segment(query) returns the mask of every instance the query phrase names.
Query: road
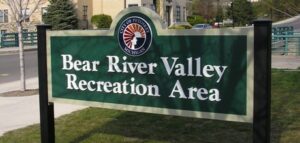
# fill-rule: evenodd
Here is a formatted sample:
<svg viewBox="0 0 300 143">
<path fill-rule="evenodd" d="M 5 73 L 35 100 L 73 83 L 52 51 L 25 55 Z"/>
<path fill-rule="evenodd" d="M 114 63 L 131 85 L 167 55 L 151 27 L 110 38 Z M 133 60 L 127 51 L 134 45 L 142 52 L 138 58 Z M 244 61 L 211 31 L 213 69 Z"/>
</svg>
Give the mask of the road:
<svg viewBox="0 0 300 143">
<path fill-rule="evenodd" d="M 8 82 L 20 80 L 19 60 L 19 56 L 18 53 L 13 53 L 15 54 L 4 55 L 0 55 L 0 84 Z M 30 78 L 37 77 L 38 73 L 37 55 L 37 51 L 26 51 L 24 55 L 25 59 L 25 72 L 26 78 Z"/>
<path fill-rule="evenodd" d="M 294 31 L 296 32 L 300 32 L 300 15 L 296 16 L 292 18 L 288 19 L 278 22 L 274 23 L 273 26 L 277 27 L 290 26 L 294 27 Z"/>
</svg>

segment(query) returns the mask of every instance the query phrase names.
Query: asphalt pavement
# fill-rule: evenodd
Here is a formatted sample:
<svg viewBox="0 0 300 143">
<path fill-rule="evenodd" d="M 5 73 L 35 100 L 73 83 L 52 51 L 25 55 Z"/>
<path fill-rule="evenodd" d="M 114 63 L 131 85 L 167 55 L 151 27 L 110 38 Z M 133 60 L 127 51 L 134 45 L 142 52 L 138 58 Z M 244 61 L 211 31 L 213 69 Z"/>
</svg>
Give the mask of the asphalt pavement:
<svg viewBox="0 0 300 143">
<path fill-rule="evenodd" d="M 294 32 L 300 32 L 300 15 L 296 16 L 292 18 L 291 18 L 285 20 L 273 23 L 273 26 L 276 27 L 281 27 L 292 26 L 294 28 Z"/>
<path fill-rule="evenodd" d="M 0 56 L 0 67 L 1 65 L 0 72 L 0 84 L 2 83 L 6 83 L 12 81 L 20 80 L 20 71 L 19 62 L 20 64 L 19 58 L 19 54 L 17 53 L 9 53 L 11 54 L 1 55 Z M 38 73 L 37 58 L 37 51 L 26 51 L 25 53 L 24 51 L 25 67 L 25 76 L 27 79 L 37 77 Z"/>
</svg>

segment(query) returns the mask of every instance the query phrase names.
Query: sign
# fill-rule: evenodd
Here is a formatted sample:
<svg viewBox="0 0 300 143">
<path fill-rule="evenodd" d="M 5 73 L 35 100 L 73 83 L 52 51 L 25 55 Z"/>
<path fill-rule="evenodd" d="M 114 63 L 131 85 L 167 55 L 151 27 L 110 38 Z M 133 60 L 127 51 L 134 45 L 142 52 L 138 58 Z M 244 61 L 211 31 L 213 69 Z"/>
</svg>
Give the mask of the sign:
<svg viewBox="0 0 300 143">
<path fill-rule="evenodd" d="M 50 102 L 61 102 L 122 110 L 202 118 L 244 122 L 253 122 L 253 91 L 254 53 L 253 28 L 218 29 L 200 30 L 170 30 L 165 28 L 157 15 L 151 9 L 131 8 L 121 12 L 114 21 L 109 30 L 47 31 L 48 96 Z"/>
</svg>

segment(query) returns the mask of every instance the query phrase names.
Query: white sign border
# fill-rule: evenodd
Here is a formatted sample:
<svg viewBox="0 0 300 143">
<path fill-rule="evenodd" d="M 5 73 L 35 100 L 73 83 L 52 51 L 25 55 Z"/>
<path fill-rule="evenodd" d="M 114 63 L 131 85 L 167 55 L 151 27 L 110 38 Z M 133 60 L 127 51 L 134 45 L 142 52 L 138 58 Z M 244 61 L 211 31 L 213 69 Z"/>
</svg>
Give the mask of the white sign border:
<svg viewBox="0 0 300 143">
<path fill-rule="evenodd" d="M 159 17 L 156 13 L 151 10 L 146 8 L 135 7 L 133 8 L 125 9 L 118 15 L 112 24 L 111 29 L 107 30 L 77 30 L 55 31 L 47 31 L 47 56 L 48 88 L 48 94 L 50 102 L 54 102 L 74 104 L 112 109 L 131 111 L 169 115 L 210 119 L 229 121 L 253 123 L 253 114 L 254 80 L 254 27 L 244 28 L 229 28 L 219 29 L 197 30 L 192 29 L 186 30 L 175 30 L 165 29 Z M 138 106 L 119 104 L 106 103 L 100 102 L 82 101 L 69 99 L 65 99 L 57 98 L 52 96 L 52 87 L 51 58 L 51 54 L 50 37 L 57 36 L 98 36 L 102 35 L 109 36 L 113 36 L 118 21 L 125 15 L 132 12 L 138 12 L 142 13 L 146 15 L 151 19 L 155 26 L 157 31 L 157 36 L 173 36 L 171 35 L 182 36 L 186 35 L 188 36 L 193 35 L 202 36 L 227 35 L 234 35 L 247 36 L 247 96 L 246 115 L 242 115 L 226 114 L 206 112 L 194 111 L 172 109 L 152 107 Z"/>
</svg>

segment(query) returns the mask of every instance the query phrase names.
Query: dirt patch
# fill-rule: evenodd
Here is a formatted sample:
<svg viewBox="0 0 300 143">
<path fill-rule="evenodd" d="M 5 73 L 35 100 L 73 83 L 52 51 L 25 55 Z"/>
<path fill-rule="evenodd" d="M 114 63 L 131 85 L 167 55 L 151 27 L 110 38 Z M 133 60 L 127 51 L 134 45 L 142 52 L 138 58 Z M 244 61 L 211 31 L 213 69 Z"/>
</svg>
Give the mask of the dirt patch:
<svg viewBox="0 0 300 143">
<path fill-rule="evenodd" d="M 39 91 L 38 89 L 29 89 L 31 90 L 19 91 L 13 91 L 2 93 L 0 93 L 0 96 L 3 97 L 10 97 L 23 96 L 27 96 L 36 95 L 40 92 Z"/>
</svg>

